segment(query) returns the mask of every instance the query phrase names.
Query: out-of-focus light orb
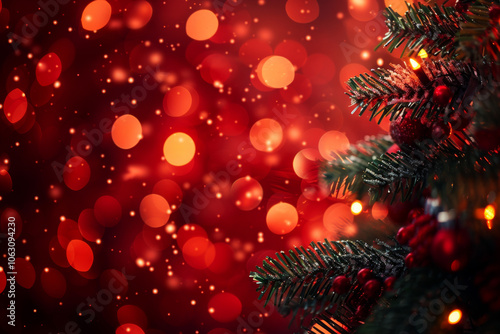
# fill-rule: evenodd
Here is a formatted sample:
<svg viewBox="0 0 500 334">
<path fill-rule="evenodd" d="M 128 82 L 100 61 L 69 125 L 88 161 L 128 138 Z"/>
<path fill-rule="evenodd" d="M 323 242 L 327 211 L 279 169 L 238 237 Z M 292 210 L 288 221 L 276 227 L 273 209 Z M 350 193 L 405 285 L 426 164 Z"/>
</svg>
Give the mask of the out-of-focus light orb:
<svg viewBox="0 0 500 334">
<path fill-rule="evenodd" d="M 105 195 L 98 198 L 94 204 L 94 215 L 98 223 L 106 227 L 111 227 L 116 225 L 120 222 L 122 215 L 122 207 L 120 203 L 117 199 L 109 195 Z"/>
<path fill-rule="evenodd" d="M 413 0 L 384 0 L 385 6 L 388 7 L 390 6 L 394 11 L 403 16 L 405 16 L 404 15 L 408 9 L 407 5 L 405 4 L 407 3 L 411 5 L 413 2 Z"/>
<path fill-rule="evenodd" d="M 358 201 L 354 201 L 351 205 L 351 211 L 354 215 L 358 215 L 362 212 L 363 208 L 363 206 L 361 202 L 357 200 Z"/>
<path fill-rule="evenodd" d="M 487 205 L 484 211 L 484 219 L 488 220 L 492 220 L 495 218 L 496 212 L 495 207 L 492 205 Z"/>
<path fill-rule="evenodd" d="M 28 106 L 28 102 L 25 93 L 19 89 L 16 88 L 9 92 L 9 93 L 6 97 L 4 103 L 4 113 L 7 119 L 11 123 L 16 123 L 20 121 L 24 116 L 27 110 Z"/>
<path fill-rule="evenodd" d="M 382 220 L 386 218 L 388 214 L 388 210 L 387 206 L 379 202 L 375 202 L 372 207 L 372 211 L 371 212 L 374 219 L 378 220 Z"/>
<path fill-rule="evenodd" d="M 116 329 L 115 334 L 143 334 L 145 333 L 142 328 L 135 324 L 131 323 L 129 323 L 121 325 Z"/>
<path fill-rule="evenodd" d="M 295 77 L 295 69 L 292 63 L 286 58 L 281 56 L 273 55 L 267 57 L 260 61 L 256 71 L 259 79 L 265 86 L 272 88 L 283 88 L 291 84 Z"/>
<path fill-rule="evenodd" d="M 266 218 L 267 225 L 270 231 L 275 234 L 280 235 L 288 234 L 297 226 L 298 220 L 298 214 L 296 208 L 290 204 L 286 203 L 278 203 L 271 207 L 268 212 Z"/>
<path fill-rule="evenodd" d="M 186 25 L 186 32 L 189 37 L 195 40 L 201 41 L 209 39 L 214 36 L 217 31 L 219 24 L 217 17 L 212 11 L 206 9 L 202 9 L 195 12 L 191 14 L 187 20 Z"/>
<path fill-rule="evenodd" d="M 141 217 L 145 224 L 151 227 L 156 228 L 164 226 L 168 221 L 170 217 L 171 211 L 169 204 L 166 199 L 161 196 L 157 194 L 151 194 L 144 197 L 140 204 L 140 213 Z"/>
<path fill-rule="evenodd" d="M 208 304 L 208 311 L 211 317 L 217 321 L 222 322 L 229 322 L 235 320 L 240 314 L 242 310 L 242 304 L 238 297 L 233 294 L 225 292 L 217 294 L 211 298 Z"/>
<path fill-rule="evenodd" d="M 255 149 L 265 152 L 271 152 L 275 150 L 281 144 L 283 137 L 283 130 L 280 124 L 276 121 L 272 119 L 268 118 L 264 118 L 254 123 L 250 130 L 249 136 L 251 144 L 253 145 Z"/>
<path fill-rule="evenodd" d="M 354 216 L 349 206 L 343 203 L 335 203 L 326 209 L 323 215 L 323 225 L 328 231 L 333 232 L 337 234 L 337 236 L 350 237 L 354 236 L 357 231 L 357 227 L 353 224 Z"/>
<path fill-rule="evenodd" d="M 318 150 L 312 148 L 308 148 L 300 151 L 295 155 L 293 162 L 293 169 L 297 176 L 303 179 L 308 180 L 314 180 L 318 178 L 319 168 L 319 160 L 321 159 L 321 155 L 319 154 Z"/>
<path fill-rule="evenodd" d="M 90 31 L 96 31 L 106 26 L 111 18 L 112 11 L 112 7 L 107 1 L 103 0 L 96 0 L 89 3 L 84 9 L 82 14 L 81 21 L 83 29 Z"/>
<path fill-rule="evenodd" d="M 299 23 L 309 23 L 313 21 L 318 17 L 319 13 L 319 6 L 317 0 L 287 0 L 285 8 L 287 14 L 292 21 Z"/>
<path fill-rule="evenodd" d="M 59 299 L 63 297 L 66 291 L 67 285 L 65 276 L 58 270 L 54 268 L 47 268 L 43 270 L 40 276 L 42 288 L 50 297 Z"/>
<path fill-rule="evenodd" d="M 67 187 L 75 191 L 79 190 L 86 186 L 90 179 L 91 170 L 86 160 L 78 156 L 74 156 L 67 161 L 63 171 L 63 179 Z"/>
<path fill-rule="evenodd" d="M 360 64 L 354 63 L 350 63 L 346 65 L 340 70 L 339 77 L 339 79 L 340 83 L 344 90 L 348 90 L 350 88 L 349 87 L 346 83 L 349 79 L 360 74 L 369 72 L 368 68 Z"/>
<path fill-rule="evenodd" d="M 462 317 L 462 312 L 460 309 L 456 309 L 452 311 L 451 311 L 448 317 L 448 322 L 453 325 L 459 323 Z"/>
<path fill-rule="evenodd" d="M 190 136 L 185 133 L 179 132 L 173 134 L 168 137 L 164 144 L 163 151 L 165 158 L 167 162 L 174 166 L 183 166 L 187 164 L 192 160 L 194 156 L 196 151 L 196 147 L 194 141 Z"/>
<path fill-rule="evenodd" d="M 94 256 L 92 250 L 89 245 L 85 242 L 81 240 L 72 240 L 68 245 L 66 251 L 67 259 L 69 264 L 75 269 L 81 272 L 85 272 L 89 270 L 93 264 Z"/>
<path fill-rule="evenodd" d="M 214 245 L 208 238 L 204 237 L 194 237 L 186 241 L 182 248 L 182 253 L 183 257 L 187 264 L 196 269 L 200 269 L 200 270 L 208 268 L 213 262 L 215 258 L 216 254 L 216 250 Z"/>
<path fill-rule="evenodd" d="M 335 154 L 340 154 L 345 152 L 350 146 L 349 141 L 347 137 L 344 133 L 338 131 L 332 130 L 334 131 L 329 131 L 324 134 L 320 139 L 318 145 L 318 149 L 322 157 L 327 160 L 331 160 L 335 159 Z"/>
<path fill-rule="evenodd" d="M 260 203 L 263 197 L 263 189 L 259 182 L 250 176 L 246 176 L 238 179 L 232 184 L 231 189 L 231 196 L 236 206 L 240 209 L 244 211 L 249 211 L 255 209 Z"/>
<path fill-rule="evenodd" d="M 142 127 L 140 122 L 134 115 L 126 114 L 116 119 L 112 127 L 111 132 L 112 139 L 116 146 L 123 149 L 129 149 L 135 147 L 142 137 Z"/>
<path fill-rule="evenodd" d="M 38 63 L 36 69 L 36 76 L 38 83 L 42 86 L 47 86 L 52 84 L 57 81 L 61 73 L 62 69 L 62 64 L 60 58 L 55 53 L 51 52 L 42 57 Z"/>
<path fill-rule="evenodd" d="M 375 18 L 379 11 L 379 6 L 376 1 L 368 0 L 348 0 L 348 9 L 350 13 L 353 18 L 359 21 L 369 21 Z"/>
<path fill-rule="evenodd" d="M 127 5 L 127 9 L 124 16 L 127 27 L 134 30 L 139 29 L 145 26 L 149 22 L 151 18 L 153 13 L 153 9 L 149 2 L 143 0 L 131 2 Z"/>
<path fill-rule="evenodd" d="M 175 117 L 180 117 L 185 115 L 190 109 L 192 105 L 193 100 L 190 91 L 186 88 L 182 86 L 176 86 L 171 89 L 165 96 L 163 101 L 163 105 L 165 113 L 170 116 Z"/>
<path fill-rule="evenodd" d="M 426 49 L 422 49 L 418 52 L 418 56 L 423 59 L 428 58 L 428 55 L 426 51 L 424 50 Z"/>
</svg>

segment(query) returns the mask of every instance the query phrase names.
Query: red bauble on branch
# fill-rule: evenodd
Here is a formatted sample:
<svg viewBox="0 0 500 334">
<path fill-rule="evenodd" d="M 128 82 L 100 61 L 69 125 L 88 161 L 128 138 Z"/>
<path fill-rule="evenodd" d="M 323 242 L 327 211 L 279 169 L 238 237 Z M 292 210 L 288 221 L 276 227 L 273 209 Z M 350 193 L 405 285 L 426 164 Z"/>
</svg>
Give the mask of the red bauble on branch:
<svg viewBox="0 0 500 334">
<path fill-rule="evenodd" d="M 450 102 L 453 95 L 451 89 L 445 85 L 439 85 L 434 89 L 433 96 L 433 102 L 440 106 L 445 106 Z"/>
<path fill-rule="evenodd" d="M 404 145 L 402 144 L 410 145 L 418 141 L 422 141 L 430 136 L 430 132 L 428 127 L 422 123 L 420 119 L 412 119 L 410 113 L 408 113 L 403 117 L 399 117 L 392 121 L 390 127 L 390 134 L 395 143 L 399 145 Z"/>
<path fill-rule="evenodd" d="M 333 282 L 332 287 L 333 291 L 339 294 L 344 294 L 348 292 L 350 287 L 350 283 L 349 279 L 345 276 L 344 275 L 340 275 L 335 278 Z"/>
</svg>

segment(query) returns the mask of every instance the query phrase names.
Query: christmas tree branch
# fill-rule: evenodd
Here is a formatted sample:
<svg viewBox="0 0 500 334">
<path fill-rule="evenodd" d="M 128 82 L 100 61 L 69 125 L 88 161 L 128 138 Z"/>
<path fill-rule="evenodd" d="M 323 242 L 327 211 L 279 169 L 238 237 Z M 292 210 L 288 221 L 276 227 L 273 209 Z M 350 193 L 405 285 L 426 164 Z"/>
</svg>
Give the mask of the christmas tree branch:
<svg viewBox="0 0 500 334">
<path fill-rule="evenodd" d="M 451 139 L 438 144 L 430 139 L 428 143 L 419 143 L 417 147 L 405 147 L 397 153 L 387 153 L 369 164 L 363 177 L 364 182 L 372 186 L 370 193 L 373 201 L 384 200 L 391 195 L 393 201 L 399 194 L 403 201 L 412 198 L 415 194 L 415 190 L 421 190 L 428 186 L 440 197 L 445 207 L 452 208 L 464 203 L 468 206 L 482 205 L 485 200 L 482 195 L 492 191 L 500 191 L 498 172 L 500 164 L 500 154 L 496 152 L 485 153 L 479 150 L 466 134 L 463 133 L 455 137 L 462 140 L 464 147 L 460 149 Z"/>
<path fill-rule="evenodd" d="M 348 191 L 359 194 L 363 194 L 367 189 L 367 185 L 363 183 L 362 176 L 368 164 L 376 158 L 385 153 L 393 143 L 389 136 L 379 136 L 375 137 L 369 137 L 366 141 L 357 143 L 356 145 L 352 145 L 345 154 L 339 154 L 335 160 L 323 163 L 320 169 L 320 173 L 323 179 L 330 187 L 332 193 L 337 195 L 342 191 L 342 196 Z"/>
<path fill-rule="evenodd" d="M 429 54 L 436 55 L 455 57 L 457 52 L 457 47 L 454 38 L 460 27 L 460 23 L 465 20 L 465 16 L 457 12 L 453 7 L 439 6 L 440 5 L 429 6 L 418 3 L 408 5 L 408 10 L 404 16 L 397 13 L 390 7 L 387 8 L 384 14 L 387 18 L 386 23 L 389 30 L 377 48 L 381 46 L 387 47 L 390 53 L 400 46 L 406 41 L 401 57 L 406 56 L 410 56 L 424 48 Z"/>
<path fill-rule="evenodd" d="M 284 251 L 277 253 L 275 259 L 268 257 L 263 263 L 262 267 L 257 267 L 250 275 L 258 285 L 258 289 L 261 293 L 259 298 L 266 296 L 266 305 L 271 299 L 284 315 L 293 312 L 292 320 L 299 317 L 302 323 L 307 316 L 312 315 L 315 319 L 334 318 L 338 327 L 352 328 L 353 324 L 348 322 L 356 310 L 352 303 L 357 303 L 366 298 L 363 294 L 361 287 L 356 278 L 357 272 L 363 268 L 370 268 L 373 272 L 374 276 L 383 277 L 393 276 L 398 277 L 405 271 L 404 258 L 408 251 L 398 245 L 392 246 L 379 241 L 379 248 L 370 246 L 362 241 L 326 241 L 322 243 L 314 241 L 307 250 L 302 247 L 290 250 L 287 255 Z M 348 291 L 341 294 L 337 293 L 332 290 L 333 279 L 340 275 L 348 277 L 352 283 Z"/>
<path fill-rule="evenodd" d="M 467 15 L 467 20 L 461 23 L 461 28 L 459 33 L 456 38 L 458 45 L 458 51 L 463 56 L 459 57 L 474 61 L 481 62 L 484 60 L 498 63 L 500 55 L 500 47 L 497 42 L 500 36 L 500 25 L 498 20 L 490 18 L 489 8 L 493 5 L 498 5 L 500 1 L 483 0 L 473 1 L 467 10 L 471 13 Z"/>
<path fill-rule="evenodd" d="M 406 65 L 393 65 L 393 70 L 380 69 L 372 70 L 373 75 L 363 74 L 350 79 L 347 83 L 350 89 L 347 93 L 351 100 L 352 105 L 356 105 L 351 113 L 358 112 L 361 117 L 368 109 L 370 113 L 370 120 L 377 118 L 379 123 L 389 115 L 391 120 L 410 112 L 413 118 L 419 118 L 424 116 L 429 118 L 444 114 L 447 110 L 460 108 L 466 110 L 470 106 L 463 103 L 467 100 L 465 94 L 473 94 L 481 79 L 478 73 L 470 64 L 453 61 L 425 61 L 420 64 L 419 76 Z M 449 103 L 445 105 L 435 102 L 432 92 L 438 85 L 446 85 L 452 91 L 453 95 Z"/>
</svg>

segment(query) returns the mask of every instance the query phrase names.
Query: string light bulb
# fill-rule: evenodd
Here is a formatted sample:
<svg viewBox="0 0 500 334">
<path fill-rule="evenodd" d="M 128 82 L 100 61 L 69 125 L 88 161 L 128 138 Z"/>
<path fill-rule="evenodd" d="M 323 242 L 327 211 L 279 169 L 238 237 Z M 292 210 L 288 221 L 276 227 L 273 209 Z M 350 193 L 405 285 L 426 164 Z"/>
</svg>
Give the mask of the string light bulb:
<svg viewBox="0 0 500 334">
<path fill-rule="evenodd" d="M 462 311 L 459 309 L 455 309 L 449 313 L 448 320 L 449 324 L 454 325 L 461 321 L 462 315 Z"/>
<path fill-rule="evenodd" d="M 351 211 L 354 215 L 358 215 L 362 212 L 363 208 L 363 206 L 361 202 L 357 200 L 358 201 L 354 201 L 351 205 Z"/>
</svg>

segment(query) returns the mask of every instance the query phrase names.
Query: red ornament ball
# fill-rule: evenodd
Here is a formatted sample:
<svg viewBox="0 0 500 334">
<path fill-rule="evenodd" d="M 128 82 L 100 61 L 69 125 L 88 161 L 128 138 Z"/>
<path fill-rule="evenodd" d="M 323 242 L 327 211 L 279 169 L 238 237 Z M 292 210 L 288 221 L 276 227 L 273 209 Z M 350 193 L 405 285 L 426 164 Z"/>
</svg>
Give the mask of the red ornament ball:
<svg viewBox="0 0 500 334">
<path fill-rule="evenodd" d="M 338 276 L 334 279 L 332 287 L 333 287 L 333 291 L 339 294 L 344 294 L 348 292 L 350 287 L 350 281 L 346 276 L 342 275 L 341 275 L 339 276 Z"/>
<path fill-rule="evenodd" d="M 393 289 L 395 281 L 396 281 L 396 277 L 392 276 L 388 276 L 384 281 L 384 287 L 387 291 L 391 291 Z"/>
<path fill-rule="evenodd" d="M 437 232 L 432 242 L 431 253 L 434 263 L 443 269 L 450 271 L 456 271 L 462 269 L 466 264 L 469 257 L 470 243 L 470 239 L 467 231 L 461 229 L 459 230 L 441 230 Z"/>
<path fill-rule="evenodd" d="M 375 279 L 370 280 L 364 284 L 363 289 L 365 293 L 368 298 L 375 298 L 379 296 L 381 294 L 382 290 L 382 285 L 379 281 Z"/>
<path fill-rule="evenodd" d="M 369 281 L 372 277 L 373 276 L 373 272 L 371 269 L 367 268 L 362 268 L 357 274 L 357 279 L 360 284 L 364 284 Z"/>
<path fill-rule="evenodd" d="M 415 257 L 413 253 L 409 253 L 405 258 L 405 264 L 408 268 L 412 268 L 415 267 Z"/>
<path fill-rule="evenodd" d="M 414 229 L 413 225 L 408 225 L 410 226 L 402 227 L 398 230 L 396 237 L 396 239 L 400 244 L 404 245 L 407 244 L 414 234 Z"/>
<path fill-rule="evenodd" d="M 448 104 L 451 100 L 453 95 L 450 89 L 450 88 L 445 85 L 439 85 L 434 89 L 433 96 L 433 102 L 440 106 L 444 106 Z"/>
<path fill-rule="evenodd" d="M 390 125 L 390 134 L 395 143 L 400 146 L 403 145 L 411 145 L 417 141 L 421 141 L 429 136 L 429 128 L 422 123 L 420 119 L 412 119 L 409 113 L 403 117 L 399 117 L 392 121 Z"/>
<path fill-rule="evenodd" d="M 494 21 L 498 21 L 500 17 L 500 6 L 498 5 L 493 5 L 489 10 L 489 15 L 490 19 Z"/>
</svg>

